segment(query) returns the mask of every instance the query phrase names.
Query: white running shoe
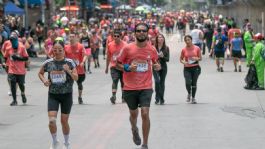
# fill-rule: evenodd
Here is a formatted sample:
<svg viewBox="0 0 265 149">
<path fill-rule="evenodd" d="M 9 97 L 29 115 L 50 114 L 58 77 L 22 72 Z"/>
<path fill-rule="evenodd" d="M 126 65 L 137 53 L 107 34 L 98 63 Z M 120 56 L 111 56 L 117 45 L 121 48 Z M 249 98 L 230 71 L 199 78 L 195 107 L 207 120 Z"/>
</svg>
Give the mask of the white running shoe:
<svg viewBox="0 0 265 149">
<path fill-rule="evenodd" d="M 63 148 L 64 149 L 71 149 L 69 142 L 68 144 L 64 143 Z"/>
<path fill-rule="evenodd" d="M 9 91 L 8 90 L 8 95 L 11 96 L 13 94 Z"/>
<path fill-rule="evenodd" d="M 50 149 L 58 149 L 60 144 L 61 143 L 57 140 L 56 142 L 51 144 Z"/>
</svg>

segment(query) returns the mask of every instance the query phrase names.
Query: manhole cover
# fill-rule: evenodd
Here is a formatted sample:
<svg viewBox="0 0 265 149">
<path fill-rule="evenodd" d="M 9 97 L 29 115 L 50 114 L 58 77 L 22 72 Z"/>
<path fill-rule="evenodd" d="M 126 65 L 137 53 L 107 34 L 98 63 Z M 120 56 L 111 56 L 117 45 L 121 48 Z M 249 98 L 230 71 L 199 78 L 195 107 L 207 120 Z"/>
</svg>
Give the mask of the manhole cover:
<svg viewBox="0 0 265 149">
<path fill-rule="evenodd" d="M 265 118 L 265 114 L 264 113 L 261 109 L 256 107 L 252 108 L 246 107 L 232 107 L 226 106 L 221 109 L 225 112 L 232 113 L 233 113 L 240 116 L 252 118 L 256 118 L 258 117 Z"/>
</svg>

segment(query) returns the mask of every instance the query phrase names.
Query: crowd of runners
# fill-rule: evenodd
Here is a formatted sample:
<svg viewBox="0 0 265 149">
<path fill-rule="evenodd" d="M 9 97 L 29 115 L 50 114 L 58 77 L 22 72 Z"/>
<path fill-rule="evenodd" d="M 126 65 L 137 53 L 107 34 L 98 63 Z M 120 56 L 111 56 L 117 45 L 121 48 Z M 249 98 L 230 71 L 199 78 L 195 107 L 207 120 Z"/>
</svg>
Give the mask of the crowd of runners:
<svg viewBox="0 0 265 149">
<path fill-rule="evenodd" d="M 26 72 L 30 70 L 30 59 L 39 57 L 39 54 L 44 53 L 46 59 L 40 69 L 38 74 L 40 79 L 44 86 L 49 87 L 48 100 L 48 105 L 49 127 L 52 137 L 51 149 L 54 149 L 58 147 L 56 120 L 59 107 L 61 107 L 61 120 L 64 137 L 64 147 L 70 149 L 69 136 L 70 131 L 68 120 L 73 102 L 73 83 L 76 82 L 78 87 L 78 103 L 83 104 L 82 92 L 84 87 L 82 83 L 86 80 L 86 75 L 93 73 L 93 69 L 104 67 L 106 74 L 110 73 L 112 80 L 112 84 L 110 88 L 112 95 L 109 100 L 112 104 L 116 104 L 117 100 L 116 94 L 118 90 L 118 85 L 120 81 L 122 96 L 120 101 L 127 103 L 130 113 L 130 118 L 133 140 L 136 145 L 142 145 L 142 149 L 148 149 L 148 137 L 150 128 L 149 109 L 153 92 L 152 85 L 152 77 L 154 77 L 155 91 L 155 104 L 164 105 L 165 80 L 167 73 L 167 63 L 170 59 L 170 50 L 166 43 L 166 37 L 175 34 L 180 35 L 179 42 L 184 41 L 186 44 L 181 51 L 180 61 L 184 66 L 184 71 L 185 85 L 187 92 L 187 102 L 193 104 L 197 103 L 195 96 L 197 88 L 197 81 L 201 72 L 201 68 L 198 62 L 202 60 L 202 55 L 209 54 L 209 57 L 214 58 L 218 72 L 224 72 L 225 68 L 225 58 L 232 58 L 234 63 L 234 72 L 242 72 L 242 58 L 246 58 L 246 66 L 254 65 L 257 73 L 258 85 L 250 88 L 253 89 L 264 89 L 264 74 L 265 56 L 264 36 L 259 33 L 254 33 L 251 23 L 246 19 L 243 26 L 239 27 L 233 18 L 202 13 L 180 11 L 178 12 L 167 12 L 160 16 L 154 15 L 149 16 L 125 17 L 121 16 L 114 18 L 110 18 L 106 17 L 94 19 L 87 22 L 73 18 L 71 19 L 64 16 L 56 16 L 53 24 L 46 34 L 42 22 L 37 22 L 34 29 L 24 31 L 12 21 L 18 21 L 14 18 L 7 17 L 0 22 L 0 35 L 1 54 L 0 69 L 5 69 L 7 74 L 7 82 L 10 86 L 10 94 L 12 98 L 11 106 L 15 106 L 18 104 L 17 97 L 17 86 L 20 88 L 22 101 L 25 105 L 27 101 L 25 90 L 25 80 Z M 141 112 L 143 125 L 143 142 L 139 134 L 137 125 L 138 108 L 141 108 Z M 100 59 L 99 55 L 102 51 L 103 59 Z M 44 73 L 48 73 L 48 77 L 45 77 Z M 38 44 L 33 44 L 35 39 Z"/>
</svg>

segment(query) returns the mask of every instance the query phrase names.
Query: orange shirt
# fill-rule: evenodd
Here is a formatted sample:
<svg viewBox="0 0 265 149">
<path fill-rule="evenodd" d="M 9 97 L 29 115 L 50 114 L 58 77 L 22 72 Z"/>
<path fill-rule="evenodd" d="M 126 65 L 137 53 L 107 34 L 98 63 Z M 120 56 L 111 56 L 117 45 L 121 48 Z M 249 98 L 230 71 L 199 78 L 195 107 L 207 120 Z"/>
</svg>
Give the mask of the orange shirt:
<svg viewBox="0 0 265 149">
<path fill-rule="evenodd" d="M 120 52 L 126 44 L 127 43 L 121 40 L 119 44 L 118 44 L 114 41 L 112 41 L 112 42 L 108 44 L 108 48 L 107 53 L 108 58 L 110 58 L 110 65 L 111 63 L 110 67 L 116 67 L 116 61 L 118 56 Z"/>
<path fill-rule="evenodd" d="M 156 50 L 152 45 L 148 44 L 144 47 L 139 48 L 136 44 L 137 43 L 131 43 L 127 45 L 126 45 L 121 52 L 117 60 L 118 61 L 123 64 L 128 64 L 135 63 L 137 66 L 137 71 L 135 72 L 125 72 L 123 73 L 123 77 L 124 85 L 123 90 L 135 90 L 152 89 L 152 64 L 156 62 L 158 59 L 158 55 Z"/>
<path fill-rule="evenodd" d="M 25 75 L 26 74 L 25 63 L 27 62 L 23 61 L 15 61 L 10 57 L 14 54 L 15 54 L 21 57 L 28 57 L 28 54 L 25 47 L 24 46 L 20 41 L 19 44 L 16 54 L 15 52 L 13 48 L 12 49 L 12 44 L 7 44 L 5 48 L 5 50 L 4 57 L 7 58 L 8 62 L 9 70 L 8 68 L 8 73 L 11 74 Z"/>
<path fill-rule="evenodd" d="M 181 60 L 184 59 L 189 63 L 187 64 L 185 64 L 184 67 L 192 67 L 200 65 L 197 63 L 194 64 L 194 61 L 192 61 L 192 57 L 201 57 L 201 52 L 199 47 L 194 45 L 190 48 L 188 48 L 186 47 L 182 49 L 180 58 Z"/>
<path fill-rule="evenodd" d="M 70 58 L 71 59 L 76 63 L 77 67 L 77 73 L 80 74 L 85 74 L 84 66 L 83 68 L 82 66 L 81 68 L 80 63 L 83 62 L 83 59 L 85 55 L 85 50 L 82 44 L 78 43 L 77 44 L 73 46 L 69 45 L 71 44 L 65 45 L 65 54 L 66 58 Z"/>
</svg>

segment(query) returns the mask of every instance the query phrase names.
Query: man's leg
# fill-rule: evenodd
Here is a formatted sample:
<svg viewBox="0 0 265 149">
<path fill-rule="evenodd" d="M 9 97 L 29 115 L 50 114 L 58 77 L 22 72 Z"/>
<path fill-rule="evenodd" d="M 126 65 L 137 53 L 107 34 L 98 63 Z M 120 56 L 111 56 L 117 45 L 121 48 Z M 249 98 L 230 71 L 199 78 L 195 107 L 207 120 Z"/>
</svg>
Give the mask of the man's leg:
<svg viewBox="0 0 265 149">
<path fill-rule="evenodd" d="M 143 139 L 143 144 L 146 145 L 148 144 L 148 140 L 150 129 L 150 124 L 149 111 L 149 107 L 142 107 L 141 109 L 142 123 Z"/>
</svg>

